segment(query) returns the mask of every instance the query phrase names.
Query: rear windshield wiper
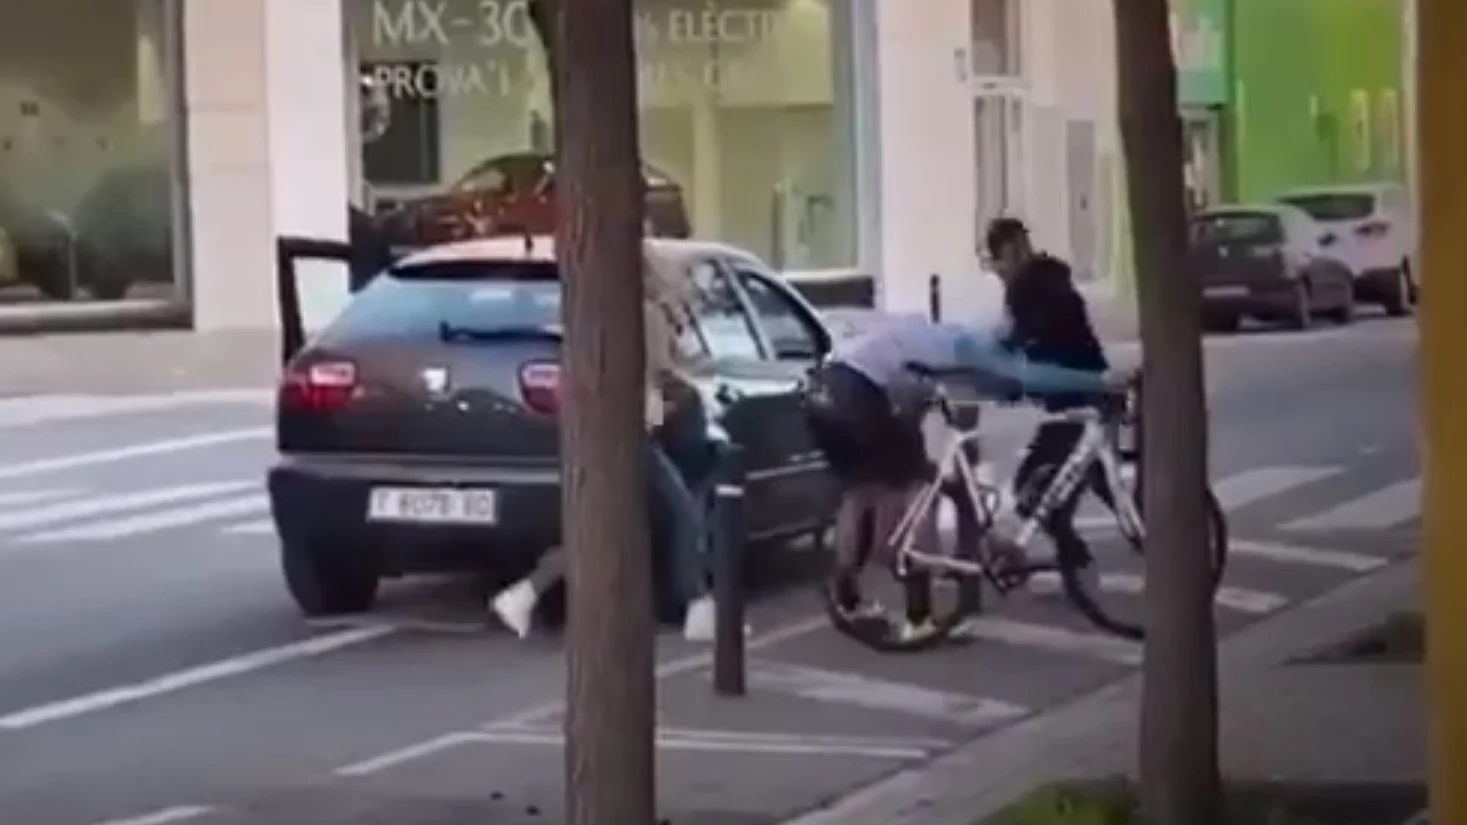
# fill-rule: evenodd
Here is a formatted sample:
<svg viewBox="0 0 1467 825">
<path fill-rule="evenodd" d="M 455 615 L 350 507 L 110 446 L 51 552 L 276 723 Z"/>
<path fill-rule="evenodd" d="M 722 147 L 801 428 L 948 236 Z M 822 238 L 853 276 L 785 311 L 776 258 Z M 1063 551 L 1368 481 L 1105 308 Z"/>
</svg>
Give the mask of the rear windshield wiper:
<svg viewBox="0 0 1467 825">
<path fill-rule="evenodd" d="M 440 321 L 438 327 L 440 339 L 445 342 L 468 341 L 486 341 L 543 340 L 558 341 L 563 337 L 558 326 L 534 326 L 530 325 L 516 326 L 489 327 L 485 328 L 454 325 L 446 321 Z"/>
</svg>

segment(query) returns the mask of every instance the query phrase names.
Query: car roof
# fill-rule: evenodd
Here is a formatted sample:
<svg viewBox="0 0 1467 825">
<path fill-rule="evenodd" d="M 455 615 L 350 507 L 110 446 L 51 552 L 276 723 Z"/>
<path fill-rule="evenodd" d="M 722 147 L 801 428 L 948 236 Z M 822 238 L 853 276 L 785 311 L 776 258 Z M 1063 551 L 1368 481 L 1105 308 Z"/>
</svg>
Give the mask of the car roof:
<svg viewBox="0 0 1467 825">
<path fill-rule="evenodd" d="M 555 238 L 548 235 L 501 236 L 460 241 L 437 245 L 408 254 L 395 265 L 400 268 L 424 266 L 440 263 L 526 261 L 552 263 L 556 261 Z M 691 263 L 714 256 L 744 261 L 763 267 L 758 258 L 747 251 L 720 242 L 667 238 L 646 238 L 643 243 L 648 264 L 664 277 L 684 277 Z"/>
<path fill-rule="evenodd" d="M 1390 189 L 1399 188 L 1399 184 L 1389 183 L 1357 183 L 1297 188 L 1283 192 L 1277 197 L 1281 200 L 1293 198 L 1361 195 L 1377 196 Z"/>
</svg>

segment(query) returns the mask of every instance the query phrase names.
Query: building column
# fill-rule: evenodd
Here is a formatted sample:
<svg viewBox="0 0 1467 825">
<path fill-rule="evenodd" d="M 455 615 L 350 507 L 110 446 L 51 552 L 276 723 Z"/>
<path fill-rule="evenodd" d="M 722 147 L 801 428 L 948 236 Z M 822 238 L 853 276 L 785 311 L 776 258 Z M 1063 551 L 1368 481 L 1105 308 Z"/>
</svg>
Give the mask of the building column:
<svg viewBox="0 0 1467 825">
<path fill-rule="evenodd" d="M 345 241 L 348 167 L 341 0 L 195 0 L 184 5 L 184 68 L 194 326 L 199 330 L 267 328 L 277 326 L 273 241 L 282 233 Z M 326 264 L 302 266 L 302 299 L 309 327 L 317 327 L 345 302 L 346 267 Z"/>
<path fill-rule="evenodd" d="M 1467 372 L 1460 363 L 1467 341 L 1459 313 L 1467 306 L 1467 282 L 1457 276 L 1467 252 L 1467 238 L 1460 229 L 1467 224 L 1467 87 L 1460 80 L 1467 75 L 1467 5 L 1458 0 L 1419 0 L 1416 32 L 1419 158 L 1418 220 L 1421 229 L 1418 272 L 1422 290 L 1420 366 L 1423 465 L 1425 470 L 1423 584 L 1426 606 L 1431 822 L 1467 823 L 1467 632 L 1467 602 L 1461 595 L 1467 584 L 1467 514 L 1461 504 L 1467 489 Z"/>
</svg>

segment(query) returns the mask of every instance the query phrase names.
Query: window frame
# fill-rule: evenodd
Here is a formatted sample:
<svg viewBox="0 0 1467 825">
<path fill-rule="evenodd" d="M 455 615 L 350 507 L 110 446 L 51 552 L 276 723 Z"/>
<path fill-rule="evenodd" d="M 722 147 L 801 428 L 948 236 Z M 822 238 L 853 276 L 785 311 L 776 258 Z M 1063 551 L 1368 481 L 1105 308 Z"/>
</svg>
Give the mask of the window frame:
<svg viewBox="0 0 1467 825">
<path fill-rule="evenodd" d="M 815 315 L 792 295 L 790 288 L 758 261 L 745 258 L 729 257 L 724 260 L 724 267 L 738 287 L 747 312 L 757 328 L 766 360 L 782 363 L 811 362 L 817 361 L 821 356 L 822 341 L 828 342 L 828 333 Z M 781 357 L 772 335 L 766 326 L 746 282 L 751 281 L 761 286 L 783 303 L 789 313 L 810 338 L 812 355 L 807 358 L 794 359 Z"/>
<path fill-rule="evenodd" d="M 707 266 L 711 268 L 716 278 L 721 279 L 732 293 L 747 331 L 754 344 L 754 352 L 752 356 L 745 354 L 722 354 L 714 350 L 713 339 L 705 325 L 705 317 L 696 306 L 689 306 L 689 316 L 703 346 L 704 355 L 714 364 L 732 362 L 753 362 L 769 360 L 769 347 L 747 297 L 733 272 L 719 256 L 711 255 L 696 258 L 687 262 L 685 274 L 693 284 L 693 291 L 701 296 L 704 291 L 693 273 L 694 267 Z"/>
</svg>

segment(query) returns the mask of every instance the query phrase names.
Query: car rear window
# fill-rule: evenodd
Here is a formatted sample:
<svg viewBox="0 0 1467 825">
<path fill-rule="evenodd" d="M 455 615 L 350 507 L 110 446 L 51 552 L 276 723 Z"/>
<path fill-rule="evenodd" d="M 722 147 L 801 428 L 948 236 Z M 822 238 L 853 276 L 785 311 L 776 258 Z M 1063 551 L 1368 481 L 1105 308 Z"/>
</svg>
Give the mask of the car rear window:
<svg viewBox="0 0 1467 825">
<path fill-rule="evenodd" d="M 1343 221 L 1364 219 L 1374 212 L 1374 197 L 1368 194 L 1348 193 L 1290 196 L 1282 201 L 1304 211 L 1317 221 Z"/>
<path fill-rule="evenodd" d="M 1229 243 L 1280 243 L 1284 238 L 1281 223 L 1276 215 L 1265 213 L 1229 213 L 1202 216 L 1193 221 L 1192 232 L 1194 242 L 1218 244 Z"/>
<path fill-rule="evenodd" d="M 390 270 L 377 278 L 350 302 L 332 327 L 353 336 L 401 335 L 437 335 L 442 325 L 483 332 L 531 328 L 556 328 L 560 325 L 561 289 L 554 267 L 546 264 L 524 263 L 453 262 Z"/>
</svg>

